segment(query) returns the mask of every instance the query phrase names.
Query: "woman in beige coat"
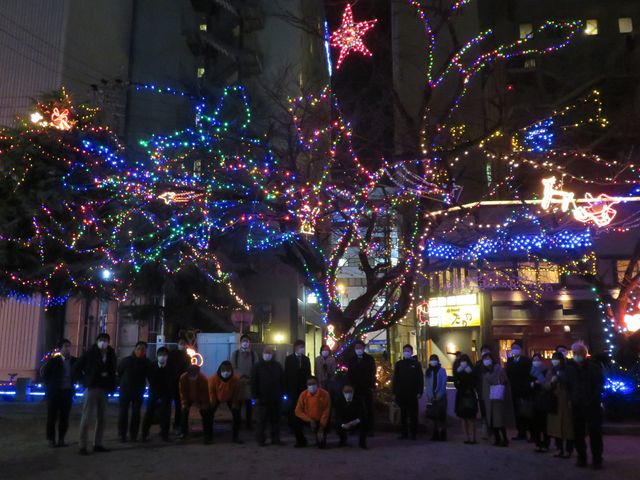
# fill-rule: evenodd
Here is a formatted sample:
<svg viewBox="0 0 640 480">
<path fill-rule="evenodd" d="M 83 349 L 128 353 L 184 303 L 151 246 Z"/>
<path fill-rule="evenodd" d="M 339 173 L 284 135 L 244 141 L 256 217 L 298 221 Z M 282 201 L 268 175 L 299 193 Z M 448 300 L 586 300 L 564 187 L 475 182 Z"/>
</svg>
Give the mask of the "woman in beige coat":
<svg viewBox="0 0 640 480">
<path fill-rule="evenodd" d="M 482 357 L 483 366 L 482 373 L 482 393 L 486 408 L 486 418 L 488 427 L 495 437 L 494 445 L 499 446 L 508 446 L 506 429 L 513 426 L 515 421 L 511 391 L 506 373 L 499 363 L 495 362 L 490 353 L 485 353 Z M 498 399 L 494 392 L 493 399 L 491 393 L 492 387 L 503 386 L 499 389 L 502 393 Z"/>
<path fill-rule="evenodd" d="M 573 450 L 573 435 L 572 412 L 569 394 L 564 383 L 566 379 L 566 360 L 564 356 L 561 352 L 555 352 L 552 357 L 552 368 L 548 370 L 545 382 L 545 388 L 550 391 L 554 396 L 554 410 L 547 415 L 547 429 L 549 436 L 554 437 L 558 451 L 555 456 L 559 458 L 570 458 Z"/>
</svg>

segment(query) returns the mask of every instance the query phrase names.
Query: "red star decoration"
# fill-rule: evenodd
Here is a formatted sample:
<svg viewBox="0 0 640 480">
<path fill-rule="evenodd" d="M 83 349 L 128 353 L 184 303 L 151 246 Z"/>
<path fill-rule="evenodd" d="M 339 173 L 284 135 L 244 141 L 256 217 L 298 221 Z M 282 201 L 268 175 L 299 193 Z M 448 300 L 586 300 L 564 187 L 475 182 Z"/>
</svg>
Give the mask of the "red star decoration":
<svg viewBox="0 0 640 480">
<path fill-rule="evenodd" d="M 378 19 L 369 20 L 355 23 L 353 19 L 353 15 L 351 5 L 347 4 L 342 17 L 342 23 L 339 29 L 333 32 L 330 37 L 331 47 L 340 48 L 340 52 L 336 67 L 338 69 L 345 58 L 353 51 L 368 56 L 372 56 L 372 54 L 363 43 L 362 38 L 366 32 L 374 26 Z"/>
</svg>

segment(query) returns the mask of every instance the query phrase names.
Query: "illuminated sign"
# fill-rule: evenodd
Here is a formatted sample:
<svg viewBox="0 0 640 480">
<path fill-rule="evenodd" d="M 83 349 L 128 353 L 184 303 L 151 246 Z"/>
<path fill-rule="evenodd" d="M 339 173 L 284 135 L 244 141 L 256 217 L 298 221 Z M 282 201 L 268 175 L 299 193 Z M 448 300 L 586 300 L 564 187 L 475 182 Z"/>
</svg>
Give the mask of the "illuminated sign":
<svg viewBox="0 0 640 480">
<path fill-rule="evenodd" d="M 428 306 L 428 321 L 429 325 L 435 327 L 450 328 L 480 326 L 481 322 L 480 312 L 480 308 L 478 304 L 477 294 L 470 294 L 466 295 L 462 295 L 443 297 L 437 297 L 429 299 Z"/>
</svg>

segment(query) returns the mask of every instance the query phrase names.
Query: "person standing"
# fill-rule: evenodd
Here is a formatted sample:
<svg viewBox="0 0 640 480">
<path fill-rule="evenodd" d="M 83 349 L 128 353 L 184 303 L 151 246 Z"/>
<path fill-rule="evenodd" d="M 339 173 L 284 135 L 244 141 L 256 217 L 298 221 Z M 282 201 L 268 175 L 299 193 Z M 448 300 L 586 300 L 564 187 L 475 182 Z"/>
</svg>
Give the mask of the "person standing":
<svg viewBox="0 0 640 480">
<path fill-rule="evenodd" d="M 232 441 L 237 444 L 243 444 L 239 437 L 239 432 L 241 420 L 240 415 L 241 398 L 243 397 L 243 391 L 244 386 L 240 377 L 234 373 L 231 362 L 227 361 L 223 361 L 220 365 L 216 373 L 209 379 L 209 395 L 212 407 L 212 423 L 215 419 L 215 413 L 220 404 L 226 403 L 232 415 Z"/>
<path fill-rule="evenodd" d="M 401 411 L 401 432 L 400 439 L 416 439 L 418 419 L 418 401 L 422 396 L 424 388 L 423 373 L 421 364 L 413 354 L 413 347 L 408 344 L 403 347 L 403 358 L 395 363 L 392 381 L 392 390 L 395 400 Z"/>
<path fill-rule="evenodd" d="M 200 367 L 196 365 L 190 365 L 185 373 L 180 378 L 179 387 L 182 411 L 181 414 L 181 430 L 180 439 L 184 439 L 188 436 L 189 430 L 189 417 L 191 406 L 198 407 L 201 418 L 204 436 L 204 445 L 211 444 L 213 439 L 212 424 L 212 414 L 207 377 L 200 371 Z"/>
<path fill-rule="evenodd" d="M 169 350 L 165 347 L 160 347 L 156 353 L 157 362 L 150 366 L 149 375 L 149 396 L 142 426 L 142 440 L 147 441 L 151 425 L 157 414 L 159 422 L 161 434 L 161 438 L 165 441 L 169 441 L 169 432 L 171 417 L 171 405 L 173 394 L 173 374 L 167 365 L 168 363 Z"/>
<path fill-rule="evenodd" d="M 330 347 L 327 345 L 323 345 L 320 351 L 320 355 L 315 358 L 314 371 L 320 388 L 330 391 L 332 386 L 337 366 L 335 357 L 332 354 Z"/>
<path fill-rule="evenodd" d="M 567 379 L 566 358 L 564 354 L 558 350 L 552 355 L 552 368 L 548 370 L 545 381 L 545 387 L 549 392 L 551 396 L 549 412 L 547 416 L 547 430 L 549 435 L 555 438 L 555 443 L 557 452 L 554 456 L 558 458 L 570 458 L 573 451 L 573 426 L 571 404 L 567 387 Z"/>
<path fill-rule="evenodd" d="M 150 363 L 146 357 L 147 343 L 143 341 L 136 342 L 134 350 L 131 355 L 121 360 L 117 370 L 120 385 L 119 400 L 118 432 L 121 443 L 127 442 L 127 429 L 129 426 L 129 440 L 136 442 L 139 430 L 141 415 L 141 410 L 144 398 L 144 392 L 149 375 Z M 131 421 L 130 426 L 128 415 L 130 407 L 131 409 Z"/>
<path fill-rule="evenodd" d="M 234 351 L 231 355 L 230 360 L 233 370 L 240 378 L 242 387 L 240 401 L 245 410 L 245 420 L 247 429 L 252 429 L 252 411 L 251 388 L 251 372 L 258 359 L 257 355 L 251 348 L 251 340 L 248 334 L 243 334 L 240 339 L 240 348 Z"/>
<path fill-rule="evenodd" d="M 466 437 L 465 444 L 476 445 L 476 419 L 478 411 L 478 404 L 476 392 L 476 379 L 474 370 L 470 359 L 468 355 L 462 354 L 460 358 L 459 366 L 453 373 L 454 385 L 456 389 L 455 406 L 455 413 L 463 422 Z"/>
<path fill-rule="evenodd" d="M 187 370 L 191 363 L 191 359 L 187 351 L 188 343 L 186 339 L 180 336 L 177 343 L 177 346 L 175 350 L 170 351 L 167 365 L 172 373 L 173 380 L 172 401 L 175 409 L 174 424 L 174 431 L 180 432 L 182 407 L 180 398 L 179 383 L 181 377 Z"/>
<path fill-rule="evenodd" d="M 46 431 L 46 437 L 50 447 L 66 447 L 65 436 L 68 429 L 69 417 L 74 395 L 74 389 L 72 371 L 77 359 L 70 354 L 71 341 L 64 339 L 57 346 L 58 351 L 54 353 L 44 366 L 42 376 L 46 389 L 47 414 Z M 56 442 L 56 423 L 58 428 L 58 433 Z"/>
<path fill-rule="evenodd" d="M 492 354 L 492 346 L 485 344 L 480 348 L 480 356 L 474 367 L 474 372 L 476 383 L 476 391 L 480 413 L 482 430 L 481 434 L 483 439 L 488 440 L 490 432 L 487 424 L 486 411 L 483 394 L 483 376 L 486 370 L 482 359 L 485 354 Z"/>
<path fill-rule="evenodd" d="M 530 423 L 533 405 L 531 395 L 530 375 L 532 364 L 531 360 L 522 353 L 522 345 L 515 341 L 511 346 L 511 355 L 508 359 L 506 365 L 506 372 L 511 389 L 514 406 L 517 434 L 512 440 L 527 440 L 527 431 L 530 430 Z"/>
<path fill-rule="evenodd" d="M 532 438 L 536 446 L 535 452 L 540 453 L 544 453 L 548 452 L 550 442 L 547 430 L 547 407 L 545 399 L 548 393 L 545 389 L 546 376 L 547 372 L 540 354 L 534 354 L 532 357 L 531 380 L 531 385 L 533 401 L 533 415 L 531 419 L 531 430 Z"/>
<path fill-rule="evenodd" d="M 347 365 L 348 370 L 347 375 L 349 384 L 353 386 L 356 398 L 364 403 L 367 414 L 367 435 L 373 435 L 375 419 L 374 416 L 373 397 L 376 385 L 376 366 L 374 358 L 365 352 L 365 345 L 363 341 L 357 340 L 354 344 L 354 351 L 355 355 L 350 358 Z"/>
<path fill-rule="evenodd" d="M 603 457 L 603 448 L 602 425 L 603 420 L 602 399 L 604 380 L 603 372 L 601 366 L 588 358 L 588 350 L 584 344 L 577 342 L 572 345 L 573 359 L 567 362 L 567 386 L 572 407 L 572 413 L 575 447 L 578 457 L 576 466 L 581 467 L 587 466 L 587 457 L 586 436 L 589 435 L 593 469 L 602 469 Z"/>
<path fill-rule="evenodd" d="M 252 397 L 255 401 L 257 420 L 256 438 L 259 446 L 264 446 L 266 441 L 266 424 L 270 424 L 270 436 L 272 445 L 282 445 L 280 438 L 280 420 L 282 400 L 285 390 L 284 373 L 280 364 L 273 359 L 274 351 L 272 347 L 265 347 L 261 360 L 255 364 L 251 374 Z"/>
<path fill-rule="evenodd" d="M 288 401 L 288 420 L 290 428 L 296 439 L 295 447 L 303 447 L 307 445 L 307 441 L 302 432 L 302 425 L 299 419 L 295 414 L 295 410 L 300 394 L 306 390 L 307 380 L 311 375 L 311 366 L 309 358 L 305 354 L 305 345 L 303 340 L 297 340 L 294 344 L 294 353 L 286 357 L 284 370 L 286 387 L 286 393 Z"/>
<path fill-rule="evenodd" d="M 325 389 L 319 388 L 317 378 L 312 375 L 307 381 L 307 389 L 301 393 L 296 404 L 295 413 L 300 422 L 309 424 L 312 431 L 315 435 L 317 447 L 322 449 L 326 448 L 327 427 L 329 422 L 331 411 L 331 401 L 329 393 Z M 304 443 L 306 445 L 306 437 Z"/>
<path fill-rule="evenodd" d="M 341 447 L 346 446 L 348 434 L 358 431 L 360 448 L 367 450 L 366 409 L 362 401 L 354 397 L 354 388 L 350 385 L 345 385 L 335 404 L 335 414 L 336 428 L 339 438 Z"/>
<path fill-rule="evenodd" d="M 445 370 L 440 363 L 439 358 L 436 354 L 432 354 L 429 359 L 429 366 L 426 371 L 425 378 L 425 393 L 427 401 L 427 416 L 434 422 L 434 430 L 431 440 L 438 441 L 446 441 L 447 437 L 446 427 L 447 407 L 447 395 L 446 391 L 447 375 Z"/>
<path fill-rule="evenodd" d="M 487 421 L 488 428 L 495 438 L 494 445 L 504 447 L 508 446 L 508 442 L 506 429 L 512 425 L 514 421 L 513 406 L 512 397 L 508 378 L 504 369 L 500 366 L 498 362 L 494 362 L 492 355 L 489 353 L 485 353 L 482 358 L 484 368 L 483 375 L 483 384 L 482 393 L 486 409 Z"/>
<path fill-rule="evenodd" d="M 109 346 L 110 336 L 106 333 L 100 333 L 96 339 L 96 343 L 79 358 L 74 367 L 74 377 L 81 378 L 85 389 L 80 429 L 79 450 L 79 455 L 88 455 L 88 434 L 90 423 L 95 420 L 95 430 L 93 451 L 97 453 L 110 451 L 103 446 L 103 437 L 108 394 L 116 389 L 116 355 L 114 349 Z"/>
</svg>

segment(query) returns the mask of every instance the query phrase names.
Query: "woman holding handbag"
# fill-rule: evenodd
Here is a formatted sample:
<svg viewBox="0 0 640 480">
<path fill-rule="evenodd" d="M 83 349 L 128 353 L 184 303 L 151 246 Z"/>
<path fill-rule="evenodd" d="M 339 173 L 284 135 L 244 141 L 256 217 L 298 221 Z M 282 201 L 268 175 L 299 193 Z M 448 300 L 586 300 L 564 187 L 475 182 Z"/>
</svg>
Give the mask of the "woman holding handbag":
<svg viewBox="0 0 640 480">
<path fill-rule="evenodd" d="M 455 408 L 455 413 L 463 422 L 466 438 L 465 444 L 476 444 L 476 419 L 478 411 L 478 402 L 476 394 L 476 376 L 470 359 L 468 355 L 464 354 L 460 357 L 459 367 L 453 373 L 454 384 L 456 389 Z"/>
<path fill-rule="evenodd" d="M 427 410 L 426 414 L 427 418 L 432 420 L 434 424 L 434 430 L 431 440 L 440 441 L 446 441 L 447 396 L 446 391 L 447 375 L 445 369 L 441 366 L 438 355 L 432 354 L 429 359 L 429 364 L 425 376 L 425 394 L 427 401 Z"/>
<path fill-rule="evenodd" d="M 487 423 L 489 428 L 493 433 L 495 438 L 494 445 L 506 447 L 508 444 L 506 429 L 514 424 L 515 420 L 510 388 L 508 383 L 508 379 L 505 371 L 493 358 L 490 353 L 485 353 L 482 358 L 484 368 L 483 377 L 483 397 L 486 405 Z"/>
</svg>

